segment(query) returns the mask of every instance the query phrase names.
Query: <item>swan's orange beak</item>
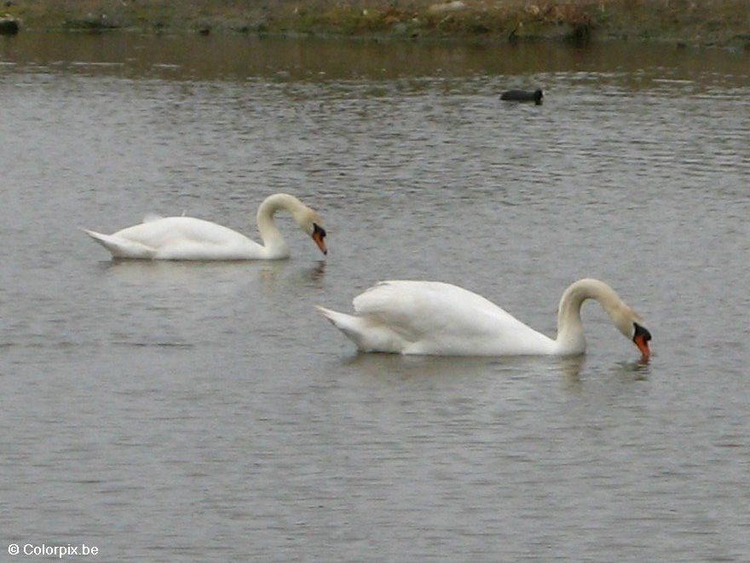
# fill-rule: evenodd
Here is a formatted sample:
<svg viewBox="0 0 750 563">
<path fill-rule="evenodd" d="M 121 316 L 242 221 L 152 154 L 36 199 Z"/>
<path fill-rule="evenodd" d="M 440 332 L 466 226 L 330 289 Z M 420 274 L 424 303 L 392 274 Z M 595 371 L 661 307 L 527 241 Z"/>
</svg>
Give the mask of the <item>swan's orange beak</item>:
<svg viewBox="0 0 750 563">
<path fill-rule="evenodd" d="M 324 255 L 327 255 L 327 249 L 326 244 L 324 239 L 326 235 L 325 230 L 316 224 L 314 224 L 314 229 L 312 234 L 312 238 L 318 247 Z"/>
<path fill-rule="evenodd" d="M 642 362 L 648 362 L 650 358 L 650 350 L 649 346 L 648 341 L 645 334 L 640 334 L 635 336 L 633 340 L 636 345 L 642 354 Z"/>
<path fill-rule="evenodd" d="M 650 350 L 648 342 L 652 339 L 650 332 L 639 324 L 634 322 L 634 331 L 633 341 L 642 354 L 642 361 L 645 363 L 649 361 L 650 357 Z"/>
</svg>

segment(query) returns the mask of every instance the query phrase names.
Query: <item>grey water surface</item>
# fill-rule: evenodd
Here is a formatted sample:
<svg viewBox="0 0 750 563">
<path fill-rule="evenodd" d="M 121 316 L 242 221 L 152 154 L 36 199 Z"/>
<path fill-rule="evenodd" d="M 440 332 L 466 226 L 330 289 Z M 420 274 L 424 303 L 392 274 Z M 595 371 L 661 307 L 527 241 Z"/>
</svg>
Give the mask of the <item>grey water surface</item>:
<svg viewBox="0 0 750 563">
<path fill-rule="evenodd" d="M 507 46 L 117 35 L 69 36 L 23 34 L 0 43 L 0 553 L 17 546 L 96 546 L 106 561 L 746 561 L 750 559 L 750 273 L 750 54 L 616 43 L 580 50 L 555 45 Z M 351 298 L 380 279 L 430 279 L 455 283 L 484 295 L 540 331 L 554 335 L 558 299 L 568 284 L 583 276 L 604 279 L 642 316 L 654 337 L 648 366 L 594 303 L 583 310 L 589 350 L 584 358 L 424 358 L 361 354 L 315 311 L 315 304 L 351 311 Z M 325 259 L 287 217 L 278 217 L 293 254 L 283 262 L 211 263 L 115 262 L 79 228 L 111 232 L 138 222 L 148 213 L 195 215 L 257 237 L 253 213 L 264 197 L 279 190 L 295 194 L 323 215 L 330 253 Z M 501 103 L 501 90 L 540 86 L 546 95 L 542 106 Z"/>
</svg>

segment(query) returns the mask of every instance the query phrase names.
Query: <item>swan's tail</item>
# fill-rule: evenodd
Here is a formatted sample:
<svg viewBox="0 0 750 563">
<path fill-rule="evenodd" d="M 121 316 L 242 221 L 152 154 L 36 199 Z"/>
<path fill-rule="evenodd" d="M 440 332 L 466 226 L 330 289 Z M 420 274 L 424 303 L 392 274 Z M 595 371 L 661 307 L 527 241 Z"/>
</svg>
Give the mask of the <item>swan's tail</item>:
<svg viewBox="0 0 750 563">
<path fill-rule="evenodd" d="M 128 258 L 151 259 L 155 256 L 155 250 L 151 248 L 136 242 L 116 237 L 112 235 L 107 235 L 85 229 L 81 229 L 88 235 L 98 243 L 108 250 L 114 258 Z"/>
<path fill-rule="evenodd" d="M 323 316 L 325 317 L 359 347 L 363 346 L 362 320 L 358 317 L 335 311 L 320 306 L 316 306 Z"/>
<path fill-rule="evenodd" d="M 316 306 L 319 311 L 362 351 L 366 352 L 370 351 L 396 353 L 403 353 L 406 345 L 404 339 L 391 329 L 369 318 L 356 316 L 338 312 L 320 306 Z"/>
<path fill-rule="evenodd" d="M 340 330 L 344 330 L 343 326 L 344 327 L 351 323 L 349 322 L 355 319 L 355 317 L 342 313 L 337 312 L 320 306 L 316 306 L 317 310 L 325 317 Z"/>
</svg>

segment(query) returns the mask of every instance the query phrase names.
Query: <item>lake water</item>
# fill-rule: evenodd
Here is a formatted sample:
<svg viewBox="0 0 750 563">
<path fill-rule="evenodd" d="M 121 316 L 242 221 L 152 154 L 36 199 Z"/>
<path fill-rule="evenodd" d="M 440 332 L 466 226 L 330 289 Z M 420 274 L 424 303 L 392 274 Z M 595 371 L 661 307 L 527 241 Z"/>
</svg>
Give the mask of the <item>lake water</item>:
<svg viewBox="0 0 750 563">
<path fill-rule="evenodd" d="M 578 50 L 552 45 L 512 47 L 441 44 L 303 41 L 225 37 L 21 35 L 0 41 L 0 237 L 0 549 L 95 545 L 102 561 L 548 561 L 747 561 L 750 557 L 750 271 L 750 53 L 617 44 Z M 314 310 L 316 303 L 348 312 L 353 297 L 379 279 L 431 279 L 455 283 L 484 295 L 542 332 L 554 335 L 557 303 L 565 286 L 583 276 L 607 280 L 644 318 L 654 337 L 652 363 L 638 366 L 638 350 L 615 330 L 596 303 L 583 309 L 589 350 L 585 358 L 422 358 L 362 354 Z M 266 194 L 291 192 L 322 213 L 329 236 L 327 258 L 283 216 L 279 221 L 293 252 L 290 260 L 271 263 L 116 263 L 78 228 L 111 232 L 138 222 L 146 213 L 185 214 L 211 219 L 256 237 L 253 213 Z M 540 85 L 546 93 L 543 106 L 506 104 L 498 99 L 502 89 Z"/>
</svg>

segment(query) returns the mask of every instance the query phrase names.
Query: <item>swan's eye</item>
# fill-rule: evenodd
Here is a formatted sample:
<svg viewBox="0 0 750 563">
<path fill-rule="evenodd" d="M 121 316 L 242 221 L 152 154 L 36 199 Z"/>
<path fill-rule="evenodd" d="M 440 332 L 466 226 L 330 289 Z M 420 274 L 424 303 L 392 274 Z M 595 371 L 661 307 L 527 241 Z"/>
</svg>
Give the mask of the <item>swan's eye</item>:
<svg viewBox="0 0 750 563">
<path fill-rule="evenodd" d="M 653 338 L 648 330 L 637 323 L 634 323 L 634 330 L 635 330 L 633 338 L 634 342 L 640 336 L 646 342 L 650 341 Z"/>
<path fill-rule="evenodd" d="M 326 231 L 316 223 L 313 223 L 313 234 L 317 234 L 322 238 L 326 236 Z"/>
</svg>

